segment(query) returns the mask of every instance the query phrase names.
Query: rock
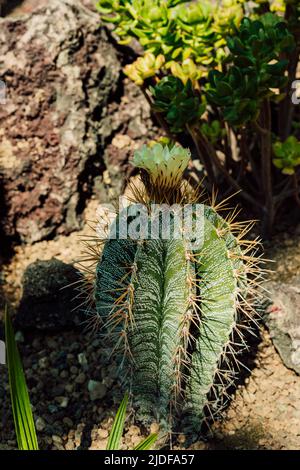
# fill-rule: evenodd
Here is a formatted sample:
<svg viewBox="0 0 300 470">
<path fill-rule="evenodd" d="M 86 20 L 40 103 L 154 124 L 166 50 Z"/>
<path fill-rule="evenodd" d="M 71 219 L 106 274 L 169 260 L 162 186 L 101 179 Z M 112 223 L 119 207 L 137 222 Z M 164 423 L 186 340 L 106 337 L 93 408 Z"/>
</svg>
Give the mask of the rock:
<svg viewBox="0 0 300 470">
<path fill-rule="evenodd" d="M 159 424 L 155 422 L 153 422 L 150 427 L 150 432 L 151 434 L 155 434 L 159 433 Z"/>
<path fill-rule="evenodd" d="M 20 343 L 24 343 L 24 336 L 22 332 L 21 331 L 17 331 L 15 334 L 15 341 Z"/>
<path fill-rule="evenodd" d="M 48 0 L 0 0 L 0 16 L 19 15 L 29 13 L 38 7 L 43 6 L 47 4 Z"/>
<path fill-rule="evenodd" d="M 56 399 L 56 397 L 61 397 L 64 392 L 65 388 L 63 384 L 61 383 L 55 384 L 51 383 L 46 383 L 46 387 L 45 385 L 46 390 L 45 390 L 48 396 L 48 397 Z"/>
<path fill-rule="evenodd" d="M 88 389 L 91 401 L 94 401 L 98 399 L 102 399 L 106 394 L 107 390 L 105 385 L 100 382 L 93 380 L 89 380 L 88 385 Z"/>
<path fill-rule="evenodd" d="M 37 431 L 40 432 L 44 430 L 46 426 L 46 424 L 44 420 L 42 419 L 44 418 L 38 417 L 35 422 L 36 428 Z"/>
<path fill-rule="evenodd" d="M 74 444 L 71 440 L 68 440 L 66 444 L 65 445 L 65 450 L 74 450 L 75 445 Z"/>
<path fill-rule="evenodd" d="M 273 304 L 268 308 L 268 311 L 264 318 L 269 329 L 271 338 L 285 365 L 289 368 L 300 374 L 300 276 L 294 276 L 288 283 L 276 282 L 268 283 L 267 287 L 270 292 L 270 296 Z"/>
<path fill-rule="evenodd" d="M 17 450 L 17 448 L 15 447 L 10 446 L 3 443 L 0 443 L 0 450 Z"/>
<path fill-rule="evenodd" d="M 40 359 L 39 358 L 38 364 L 41 369 L 45 369 L 48 368 L 49 364 L 49 360 L 48 357 L 44 357 Z"/>
<path fill-rule="evenodd" d="M 52 414 L 57 413 L 58 409 L 56 405 L 50 404 L 48 406 L 48 411 Z"/>
<path fill-rule="evenodd" d="M 76 383 L 79 384 L 83 384 L 85 382 L 86 378 L 85 374 L 84 373 L 80 373 L 75 380 Z"/>
<path fill-rule="evenodd" d="M 73 421 L 68 417 L 64 417 L 63 419 L 63 423 L 69 428 L 71 428 L 73 425 Z"/>
<path fill-rule="evenodd" d="M 108 430 L 100 428 L 98 431 L 99 440 L 100 439 L 104 439 L 108 438 L 109 432 L 108 434 Z"/>
<path fill-rule="evenodd" d="M 66 264 L 54 258 L 47 261 L 37 261 L 29 265 L 24 273 L 22 282 L 23 288 L 23 293 L 16 318 L 16 324 L 21 330 L 28 329 L 33 329 L 55 331 L 59 331 L 63 328 L 68 328 L 80 325 L 84 314 L 75 308 L 82 302 L 82 299 L 75 302 L 74 299 L 78 293 L 73 286 L 69 286 L 79 280 L 79 275 L 77 270 L 71 265 Z"/>
<path fill-rule="evenodd" d="M 106 450 L 107 442 L 106 440 L 96 440 L 96 441 L 92 443 L 92 444 L 89 448 L 89 450 Z"/>
<path fill-rule="evenodd" d="M 62 444 L 62 440 L 60 436 L 54 435 L 52 435 L 52 441 L 56 444 Z"/>
<path fill-rule="evenodd" d="M 68 393 L 72 393 L 74 387 L 73 384 L 66 384 L 65 387 L 65 391 Z"/>
<path fill-rule="evenodd" d="M 79 353 L 77 357 L 78 357 L 78 361 L 81 366 L 82 366 L 84 370 L 87 370 L 88 368 L 88 362 L 85 354 L 83 353 Z"/>
<path fill-rule="evenodd" d="M 128 430 L 127 433 L 127 435 L 131 436 L 132 435 L 140 435 L 140 429 L 135 425 L 131 425 Z"/>
<path fill-rule="evenodd" d="M 56 399 L 55 400 L 61 408 L 67 408 L 69 402 L 69 398 L 67 397 L 62 396 L 58 396 L 54 398 Z"/>
<path fill-rule="evenodd" d="M 53 0 L 25 17 L 0 19 L 0 58 L 1 66 L 0 79 L 6 83 L 7 93 L 7 104 L 0 107 L 0 177 L 3 181 L 0 196 L 2 229 L 6 235 L 30 243 L 61 233 L 68 233 L 79 228 L 86 199 L 91 195 L 94 176 L 101 174 L 104 165 L 101 157 L 104 151 L 104 141 L 112 132 L 108 106 L 118 89 L 121 67 L 115 49 L 109 42 L 104 28 L 99 26 L 99 15 L 84 7 L 79 0 Z"/>
<path fill-rule="evenodd" d="M 203 442 L 201 441 L 199 441 L 191 445 L 190 449 L 193 450 L 205 450 L 206 448 L 206 444 Z"/>
</svg>

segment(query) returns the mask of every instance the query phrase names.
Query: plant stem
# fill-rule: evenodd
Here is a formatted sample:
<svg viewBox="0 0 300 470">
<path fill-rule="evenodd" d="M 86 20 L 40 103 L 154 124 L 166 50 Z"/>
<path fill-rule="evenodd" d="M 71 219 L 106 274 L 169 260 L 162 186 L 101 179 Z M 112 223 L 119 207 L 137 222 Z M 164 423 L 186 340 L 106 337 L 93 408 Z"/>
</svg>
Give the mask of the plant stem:
<svg viewBox="0 0 300 470">
<path fill-rule="evenodd" d="M 222 164 L 217 155 L 213 147 L 201 133 L 196 131 L 197 133 L 197 138 L 207 150 L 210 162 L 212 162 L 218 171 L 222 174 L 224 178 L 227 182 L 235 191 L 239 192 L 242 197 L 253 205 L 261 207 L 260 203 L 244 190 L 242 188 L 234 178 L 230 174 Z"/>
<path fill-rule="evenodd" d="M 279 108 L 279 116 L 278 129 L 281 140 L 285 140 L 289 135 L 291 131 L 293 114 L 294 112 L 295 106 L 291 98 L 292 84 L 296 78 L 297 67 L 299 59 L 300 50 L 299 37 L 299 28 L 293 28 L 292 31 L 296 41 L 296 47 L 287 58 L 289 59 L 289 63 L 287 71 L 288 81 L 286 86 L 284 90 L 286 94 L 285 98 L 281 102 Z M 296 4 L 287 4 L 286 9 L 285 15 L 285 19 L 288 24 L 292 24 L 293 20 L 297 23 L 297 17 Z"/>
<path fill-rule="evenodd" d="M 225 135 L 224 138 L 224 148 L 225 152 L 226 166 L 227 170 L 233 167 L 236 163 L 233 158 L 232 151 L 231 133 L 232 131 L 229 126 L 228 123 L 224 122 Z"/>
<path fill-rule="evenodd" d="M 288 70 L 288 75 L 289 79 L 285 91 L 286 95 L 280 104 L 279 111 L 279 133 L 281 140 L 285 140 L 289 135 L 291 131 L 293 114 L 294 113 L 295 105 L 292 101 L 291 93 L 292 89 L 292 85 L 296 78 L 296 74 L 300 50 L 297 46 L 295 50 L 291 55 Z"/>
<path fill-rule="evenodd" d="M 238 181 L 242 178 L 243 178 L 246 172 L 247 163 L 249 162 L 249 153 L 247 143 L 247 134 L 245 129 L 241 129 L 240 148 L 241 159 L 240 162 L 240 169 L 238 177 Z"/>
<path fill-rule="evenodd" d="M 293 176 L 294 192 L 294 197 L 296 202 L 299 207 L 300 205 L 300 201 L 299 188 L 297 175 L 296 172 Z"/>
<path fill-rule="evenodd" d="M 151 111 L 153 114 L 158 123 L 165 132 L 171 141 L 176 141 L 176 137 L 172 134 L 169 128 L 169 127 L 161 115 L 153 110 L 153 103 L 147 92 L 146 88 L 143 86 L 142 85 L 141 89 L 146 99 L 150 106 Z"/>
<path fill-rule="evenodd" d="M 186 126 L 188 131 L 191 136 L 196 148 L 199 158 L 205 169 L 206 170 L 209 182 L 213 185 L 215 181 L 215 177 L 212 164 L 206 143 L 204 141 L 202 137 L 201 139 L 201 134 L 195 130 L 196 129 L 191 126 L 187 124 Z"/>
<path fill-rule="evenodd" d="M 267 239 L 270 236 L 272 229 L 274 218 L 274 206 L 272 184 L 272 158 L 271 135 L 271 118 L 270 103 L 267 98 L 263 103 L 261 113 L 261 119 L 262 131 L 260 131 L 261 135 L 261 160 L 262 184 L 265 200 L 264 206 L 263 227 L 263 234 Z"/>
</svg>

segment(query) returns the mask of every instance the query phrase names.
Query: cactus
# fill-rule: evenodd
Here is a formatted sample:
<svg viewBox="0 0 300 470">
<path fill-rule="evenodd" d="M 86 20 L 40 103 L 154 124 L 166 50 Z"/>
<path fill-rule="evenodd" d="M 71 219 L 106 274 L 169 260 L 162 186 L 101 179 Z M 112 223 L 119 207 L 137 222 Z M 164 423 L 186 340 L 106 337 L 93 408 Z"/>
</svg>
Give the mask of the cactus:
<svg viewBox="0 0 300 470">
<path fill-rule="evenodd" d="M 217 213 L 226 207 L 226 202 L 217 205 L 214 199 L 210 205 L 203 204 L 203 239 L 199 246 L 191 246 L 184 236 L 175 238 L 176 219 L 171 217 L 171 237 L 167 240 L 160 235 L 157 239 L 124 239 L 120 235 L 120 222 L 123 217 L 134 218 L 121 210 L 113 223 L 116 237 L 103 240 L 103 251 L 97 261 L 94 295 L 97 320 L 101 322 L 103 344 L 118 363 L 123 383 L 129 385 L 138 414 L 143 419 L 156 418 L 164 429 L 170 430 L 179 416 L 187 426 L 199 429 L 208 416 L 213 416 L 219 412 L 226 401 L 228 389 L 235 377 L 234 364 L 240 365 L 239 352 L 246 346 L 243 331 L 252 328 L 250 322 L 254 316 L 254 309 L 250 304 L 261 274 L 253 255 L 258 249 L 258 241 L 245 241 L 244 237 L 252 223 L 243 223 L 235 221 L 236 212 L 224 218 Z M 151 225 L 151 203 L 190 204 L 196 218 L 196 204 L 201 198 L 199 190 L 194 190 L 182 177 L 189 160 L 189 152 L 178 146 L 171 148 L 156 144 L 150 148 L 145 146 L 135 153 L 133 163 L 139 167 L 144 186 L 136 185 L 132 187 L 132 201 L 146 205 L 147 209 L 146 227 Z"/>
</svg>

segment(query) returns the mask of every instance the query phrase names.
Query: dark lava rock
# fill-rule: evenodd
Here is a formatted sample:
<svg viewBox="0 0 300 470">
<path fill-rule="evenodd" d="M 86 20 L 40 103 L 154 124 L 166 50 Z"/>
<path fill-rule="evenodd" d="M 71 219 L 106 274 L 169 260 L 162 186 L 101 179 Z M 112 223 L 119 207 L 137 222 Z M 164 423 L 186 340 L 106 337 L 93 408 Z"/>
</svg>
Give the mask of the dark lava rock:
<svg viewBox="0 0 300 470">
<path fill-rule="evenodd" d="M 80 280 L 80 273 L 72 266 L 54 258 L 48 261 L 37 261 L 29 265 L 25 271 L 23 277 L 23 293 L 22 297 L 15 321 L 15 329 L 26 330 L 35 330 L 58 331 L 62 329 L 80 326 L 84 318 L 83 310 L 78 308 L 82 302 L 83 298 L 78 298 L 77 281 Z"/>
<path fill-rule="evenodd" d="M 105 29 L 100 26 L 99 15 L 84 7 L 79 0 L 51 0 L 47 5 L 33 11 L 28 15 L 15 18 L 8 17 L 0 20 L 0 78 L 6 85 L 6 105 L 0 105 L 0 224 L 6 237 L 18 239 L 29 244 L 60 233 L 68 233 L 79 228 L 86 201 L 92 191 L 94 176 L 100 174 L 105 166 L 103 159 L 105 140 L 112 132 L 108 106 L 119 92 L 121 66 L 115 49 L 110 43 Z"/>
<path fill-rule="evenodd" d="M 270 296 L 273 304 L 268 308 L 268 312 L 265 316 L 265 321 L 269 329 L 271 337 L 275 347 L 279 353 L 285 365 L 289 368 L 300 374 L 300 276 L 296 276 L 287 283 L 276 282 L 268 283 L 267 287 L 270 292 Z"/>
</svg>

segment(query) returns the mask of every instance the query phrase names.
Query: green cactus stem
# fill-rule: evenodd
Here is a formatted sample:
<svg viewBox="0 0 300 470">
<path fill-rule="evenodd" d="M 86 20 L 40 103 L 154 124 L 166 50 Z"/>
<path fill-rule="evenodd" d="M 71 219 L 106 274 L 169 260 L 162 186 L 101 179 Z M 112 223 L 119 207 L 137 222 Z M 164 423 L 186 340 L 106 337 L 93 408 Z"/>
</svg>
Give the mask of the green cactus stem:
<svg viewBox="0 0 300 470">
<path fill-rule="evenodd" d="M 176 216 L 171 215 L 171 238 L 165 239 L 160 231 L 157 239 L 119 239 L 119 223 L 124 214 L 120 213 L 115 220 L 117 236 L 104 242 L 102 254 L 97 259 L 96 277 L 94 283 L 94 296 L 96 307 L 96 316 L 100 322 L 103 345 L 120 367 L 120 375 L 132 394 L 133 403 L 142 419 L 159 421 L 164 429 L 172 430 L 177 417 L 199 431 L 208 414 L 214 416 L 222 407 L 227 396 L 227 390 L 235 376 L 234 363 L 239 364 L 239 352 L 246 347 L 243 330 L 251 327 L 248 322 L 256 315 L 251 303 L 253 297 L 259 295 L 257 288 L 262 273 L 258 267 L 255 255 L 259 247 L 258 241 L 243 240 L 248 230 L 254 224 L 235 222 L 236 212 L 224 218 L 217 212 L 226 208 L 226 202 L 218 205 L 213 199 L 211 205 L 203 204 L 203 242 L 196 246 L 189 244 L 185 236 L 175 238 Z M 199 191 L 192 190 L 182 177 L 189 160 L 189 151 L 177 146 L 170 148 L 156 144 L 152 147 L 144 147 L 136 153 L 133 163 L 140 168 L 144 185 L 142 190 L 132 189 L 133 199 L 138 203 L 146 204 L 148 228 L 152 224 L 151 202 L 164 202 L 169 201 L 173 204 L 190 204 L 195 218 Z"/>
</svg>

